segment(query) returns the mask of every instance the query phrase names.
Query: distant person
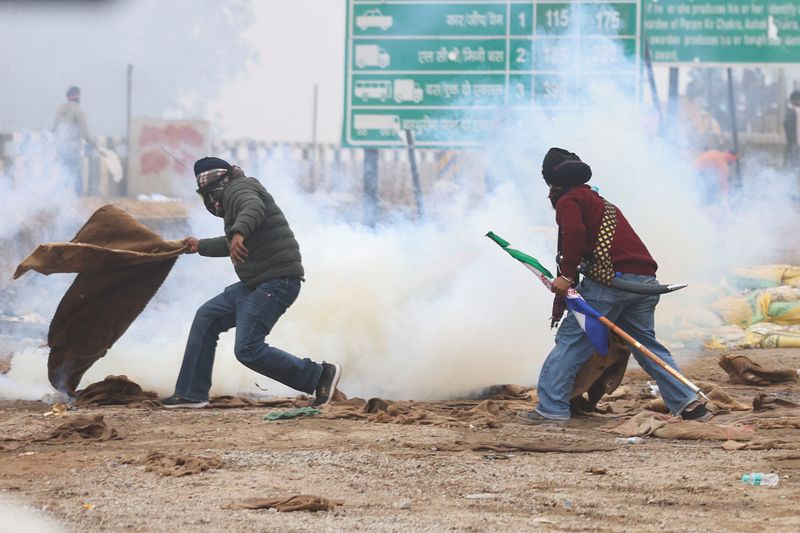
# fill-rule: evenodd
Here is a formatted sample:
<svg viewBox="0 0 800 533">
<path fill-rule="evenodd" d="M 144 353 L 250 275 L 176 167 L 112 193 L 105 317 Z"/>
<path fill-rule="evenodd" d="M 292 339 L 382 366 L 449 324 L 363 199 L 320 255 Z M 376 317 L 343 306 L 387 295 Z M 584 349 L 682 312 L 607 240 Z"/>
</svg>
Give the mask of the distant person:
<svg viewBox="0 0 800 533">
<path fill-rule="evenodd" d="M 785 151 L 785 163 L 786 167 L 796 174 L 800 174 L 800 91 L 795 91 L 791 92 L 789 104 L 787 108 L 784 120 L 784 127 L 787 144 Z"/>
<path fill-rule="evenodd" d="M 701 180 L 701 198 L 705 204 L 721 204 L 726 205 L 728 201 L 730 188 L 730 164 L 738 160 L 739 156 L 730 150 L 707 149 L 694 160 L 694 167 L 700 176 Z"/>
<path fill-rule="evenodd" d="M 308 358 L 302 359 L 265 343 L 265 338 L 279 319 L 298 296 L 304 274 L 298 243 L 283 213 L 273 198 L 257 179 L 245 176 L 242 169 L 216 157 L 207 157 L 196 161 L 194 168 L 200 194 L 208 211 L 224 220 L 224 236 L 208 239 L 184 238 L 190 252 L 210 257 L 230 257 L 240 281 L 225 288 L 223 292 L 202 305 L 197 312 L 191 327 L 174 395 L 161 401 L 167 408 L 193 408 L 207 405 L 218 338 L 221 333 L 235 327 L 236 331 L 234 350 L 236 358 L 248 368 L 299 391 L 315 395 L 314 406 L 325 404 L 331 400 L 341 375 L 341 365 L 326 363 L 317 363 Z M 213 280 L 196 280 L 206 285 Z"/>
<path fill-rule="evenodd" d="M 73 182 L 75 191 L 79 195 L 83 193 L 83 176 L 81 160 L 81 141 L 85 140 L 89 145 L 98 150 L 100 149 L 89 133 L 85 116 L 80 106 L 81 94 L 79 87 L 71 86 L 66 93 L 67 102 L 58 109 L 55 118 L 53 128 L 56 138 L 58 160 L 65 169 Z"/>
</svg>

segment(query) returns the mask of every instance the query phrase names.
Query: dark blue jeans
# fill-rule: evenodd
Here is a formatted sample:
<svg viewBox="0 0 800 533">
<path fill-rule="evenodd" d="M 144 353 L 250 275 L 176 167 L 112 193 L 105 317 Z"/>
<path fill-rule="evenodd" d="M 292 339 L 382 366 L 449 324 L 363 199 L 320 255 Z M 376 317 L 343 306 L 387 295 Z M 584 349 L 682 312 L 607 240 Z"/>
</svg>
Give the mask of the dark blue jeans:
<svg viewBox="0 0 800 533">
<path fill-rule="evenodd" d="M 571 311 L 564 319 L 556 335 L 556 344 L 544 362 L 538 381 L 538 404 L 535 410 L 544 417 L 565 420 L 570 419 L 570 396 L 575 377 L 582 365 L 593 354 L 593 348 Z M 679 370 L 669 351 L 656 340 L 654 328 L 655 307 L 660 299 L 658 295 L 633 294 L 600 284 L 585 278 L 576 288 L 589 305 L 616 324 L 672 368 Z M 638 363 L 657 383 L 665 403 L 672 413 L 679 414 L 697 398 L 690 388 L 676 379 L 660 366 L 634 349 L 632 353 Z M 657 284 L 655 277 L 630 274 L 621 274 L 622 279 L 644 283 Z"/>
<path fill-rule="evenodd" d="M 175 394 L 196 401 L 207 401 L 210 388 L 215 353 L 220 333 L 235 327 L 236 333 L 234 350 L 236 358 L 247 367 L 261 374 L 302 392 L 313 393 L 322 371 L 323 366 L 308 359 L 302 359 L 267 344 L 265 339 L 279 318 L 296 299 L 300 290 L 301 281 L 297 278 L 280 278 L 266 281 L 253 290 L 248 290 L 242 282 L 226 287 L 224 291 L 204 304 L 198 309 L 191 328 L 180 372 L 176 383 Z"/>
</svg>

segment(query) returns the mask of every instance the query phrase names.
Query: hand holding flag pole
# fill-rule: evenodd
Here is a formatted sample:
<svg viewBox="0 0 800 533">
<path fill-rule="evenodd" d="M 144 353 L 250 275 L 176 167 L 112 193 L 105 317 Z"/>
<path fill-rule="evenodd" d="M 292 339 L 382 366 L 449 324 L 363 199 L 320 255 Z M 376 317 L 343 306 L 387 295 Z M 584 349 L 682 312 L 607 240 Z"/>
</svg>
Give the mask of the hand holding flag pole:
<svg viewBox="0 0 800 533">
<path fill-rule="evenodd" d="M 695 393 L 706 401 L 710 401 L 701 389 L 628 334 L 607 318 L 599 313 L 586 302 L 576 290 L 571 288 L 566 295 L 567 308 L 571 311 L 586 334 L 593 346 L 602 356 L 608 352 L 608 330 L 612 331 L 635 349 L 661 367 L 679 381 L 687 386 Z M 553 275 L 536 259 L 518 250 L 511 248 L 509 243 L 491 231 L 486 235 L 537 276 L 547 288 L 551 291 Z"/>
</svg>

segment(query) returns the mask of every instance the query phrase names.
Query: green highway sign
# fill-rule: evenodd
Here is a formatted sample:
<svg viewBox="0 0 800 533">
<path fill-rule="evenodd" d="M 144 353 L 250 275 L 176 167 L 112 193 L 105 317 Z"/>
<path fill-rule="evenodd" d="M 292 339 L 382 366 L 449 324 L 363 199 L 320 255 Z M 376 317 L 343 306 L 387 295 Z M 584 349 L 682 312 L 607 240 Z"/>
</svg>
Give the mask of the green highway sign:
<svg viewBox="0 0 800 533">
<path fill-rule="evenodd" d="M 783 64 L 800 63 L 800 0 L 643 0 L 643 35 L 649 45 L 653 63 L 676 65 L 697 64 L 751 65 L 758 64 Z"/>
<path fill-rule="evenodd" d="M 564 106 L 577 101 L 588 81 L 606 81 L 638 90 L 641 0 L 596 1 L 510 0 L 348 0 L 343 144 L 347 146 L 376 147 L 396 147 L 406 145 L 402 130 L 411 129 L 419 147 L 450 147 L 478 145 L 498 124 L 498 109 Z"/>
</svg>

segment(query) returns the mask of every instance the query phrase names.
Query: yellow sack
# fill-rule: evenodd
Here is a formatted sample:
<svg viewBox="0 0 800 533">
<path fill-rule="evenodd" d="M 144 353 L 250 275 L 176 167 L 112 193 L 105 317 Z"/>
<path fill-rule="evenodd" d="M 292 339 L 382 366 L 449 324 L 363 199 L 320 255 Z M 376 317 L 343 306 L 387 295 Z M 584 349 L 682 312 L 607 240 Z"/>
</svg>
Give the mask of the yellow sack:
<svg viewBox="0 0 800 533">
<path fill-rule="evenodd" d="M 769 293 L 762 291 L 758 291 L 751 296 L 746 298 L 723 298 L 710 305 L 711 309 L 719 315 L 726 323 L 746 328 L 755 323 L 762 321 L 768 316 L 771 297 Z"/>
<path fill-rule="evenodd" d="M 758 265 L 760 266 L 742 267 L 732 269 L 729 278 L 730 283 L 736 287 L 745 289 L 749 288 L 756 289 L 780 286 L 783 282 L 784 275 L 789 265 Z"/>
<path fill-rule="evenodd" d="M 747 329 L 745 333 L 745 337 L 741 345 L 742 348 L 768 348 L 768 349 L 800 347 L 800 330 L 772 324 L 758 324 Z"/>
</svg>

